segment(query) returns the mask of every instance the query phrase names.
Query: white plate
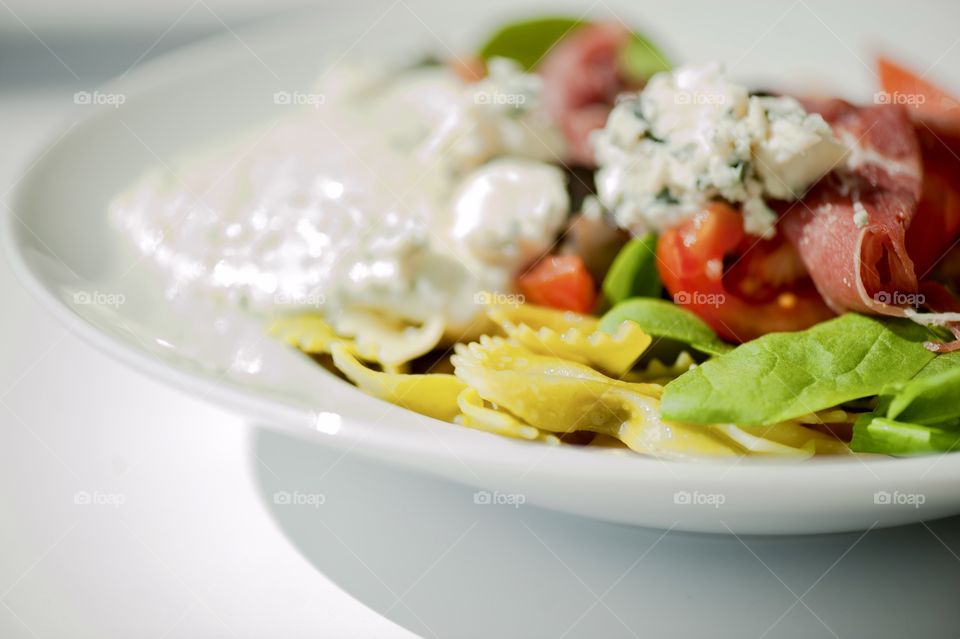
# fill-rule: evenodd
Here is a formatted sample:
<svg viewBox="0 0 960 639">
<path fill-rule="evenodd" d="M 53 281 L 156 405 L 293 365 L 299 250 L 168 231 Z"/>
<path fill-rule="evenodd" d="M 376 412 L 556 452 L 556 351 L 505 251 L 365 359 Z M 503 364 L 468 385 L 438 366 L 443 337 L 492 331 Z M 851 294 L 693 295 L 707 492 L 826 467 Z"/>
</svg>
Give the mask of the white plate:
<svg viewBox="0 0 960 639">
<path fill-rule="evenodd" d="M 478 494 L 478 500 L 517 501 L 618 522 L 695 531 L 751 533 L 814 533 L 893 525 L 960 513 L 960 455 L 906 459 L 866 458 L 788 463 L 667 463 L 630 454 L 523 443 L 464 429 L 412 414 L 365 395 L 263 335 L 258 323 L 210 304 L 170 305 L 150 270 L 128 252 L 104 215 L 109 198 L 150 166 L 172 166 L 184 152 L 283 116 L 292 107 L 274 104 L 275 91 L 308 91 L 317 74 L 342 56 L 381 51 L 393 56 L 460 50 L 515 9 L 506 2 L 471 3 L 466 7 L 434 2 L 399 3 L 337 9 L 260 33 L 232 35 L 151 62 L 102 94 L 123 94 L 124 105 L 79 106 L 76 120 L 38 160 L 19 185 L 3 227 L 3 246 L 21 280 L 66 325 L 107 353 L 156 378 L 242 412 L 252 420 L 284 428 L 344 450 L 471 484 L 490 492 Z M 733 73 L 756 84 L 818 87 L 869 101 L 875 80 L 867 64 L 873 47 L 893 42 L 906 60 L 943 81 L 942 71 L 960 67 L 960 47 L 955 47 L 955 21 L 942 18 L 957 12 L 949 3 L 877 4 L 868 17 L 861 5 L 811 2 L 764 3 L 748 13 L 726 12 L 705 0 L 693 3 L 625 4 L 618 16 L 658 34 L 675 59 L 724 59 L 734 64 Z M 620 3 L 596 4 L 594 14 L 605 16 Z"/>
</svg>

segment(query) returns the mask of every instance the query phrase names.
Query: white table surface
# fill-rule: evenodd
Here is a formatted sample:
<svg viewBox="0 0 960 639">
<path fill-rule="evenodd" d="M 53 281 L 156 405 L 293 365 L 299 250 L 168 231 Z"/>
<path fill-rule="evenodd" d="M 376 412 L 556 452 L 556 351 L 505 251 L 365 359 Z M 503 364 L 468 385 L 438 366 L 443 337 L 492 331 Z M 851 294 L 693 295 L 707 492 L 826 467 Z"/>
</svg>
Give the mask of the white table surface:
<svg viewBox="0 0 960 639">
<path fill-rule="evenodd" d="M 960 519 L 858 534 L 782 539 L 693 536 L 597 523 L 531 508 L 473 504 L 471 489 L 391 469 L 252 426 L 243 419 L 159 385 L 98 354 L 46 317 L 14 280 L 4 262 L 0 272 L 0 637 L 609 637 L 706 636 L 717 637 L 956 637 L 960 632 Z M 72 106 L 68 90 L 0 96 L 0 194 L 19 178 L 30 156 Z M 277 491 L 298 495 L 303 505 L 273 504 Z M 76 504 L 78 491 L 91 494 L 91 504 Z"/>
</svg>

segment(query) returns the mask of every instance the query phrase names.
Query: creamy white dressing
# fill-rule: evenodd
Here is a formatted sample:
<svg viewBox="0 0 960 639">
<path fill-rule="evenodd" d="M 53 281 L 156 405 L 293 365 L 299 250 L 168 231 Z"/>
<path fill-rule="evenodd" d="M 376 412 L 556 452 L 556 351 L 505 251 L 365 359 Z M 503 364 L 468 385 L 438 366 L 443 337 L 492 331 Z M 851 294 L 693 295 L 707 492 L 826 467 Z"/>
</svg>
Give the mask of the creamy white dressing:
<svg viewBox="0 0 960 639">
<path fill-rule="evenodd" d="M 596 178 L 599 200 L 611 212 L 619 225 L 637 232 L 648 230 L 662 231 L 699 212 L 707 201 L 717 198 L 743 204 L 744 228 L 752 234 L 771 236 L 776 218 L 764 199 L 792 200 L 800 197 L 809 186 L 843 160 L 847 151 L 820 115 L 807 113 L 793 98 L 750 96 L 745 87 L 728 81 L 720 64 L 682 67 L 673 72 L 656 74 L 639 94 L 621 96 L 604 129 L 594 133 L 593 141 L 599 168 Z"/>
<path fill-rule="evenodd" d="M 505 267 L 512 269 L 528 264 L 549 250 L 553 243 L 553 236 L 544 233 L 544 229 L 556 230 L 563 224 L 569 209 L 569 197 L 565 187 L 563 172 L 557 167 L 528 159 L 504 158 L 494 160 L 470 173 L 460 184 L 452 199 L 453 224 L 450 230 L 452 238 L 465 256 L 479 264 Z"/>
<path fill-rule="evenodd" d="M 481 311 L 476 294 L 482 291 L 509 291 L 515 273 L 553 242 L 569 211 L 564 174 L 549 163 L 564 152 L 560 134 L 539 106 L 539 79 L 504 61 L 494 61 L 489 78 L 474 84 L 466 84 L 445 68 L 429 67 L 392 75 L 356 68 L 333 75 L 317 89 L 325 98 L 317 108 L 306 109 L 256 138 L 188 164 L 177 179 L 164 172 L 154 172 L 118 198 L 111 209 L 114 222 L 129 235 L 137 249 L 168 275 L 170 296 L 197 288 L 220 293 L 230 300 L 260 312 L 313 307 L 332 315 L 349 308 L 375 309 L 415 323 L 442 316 L 452 331 L 467 326 Z"/>
</svg>

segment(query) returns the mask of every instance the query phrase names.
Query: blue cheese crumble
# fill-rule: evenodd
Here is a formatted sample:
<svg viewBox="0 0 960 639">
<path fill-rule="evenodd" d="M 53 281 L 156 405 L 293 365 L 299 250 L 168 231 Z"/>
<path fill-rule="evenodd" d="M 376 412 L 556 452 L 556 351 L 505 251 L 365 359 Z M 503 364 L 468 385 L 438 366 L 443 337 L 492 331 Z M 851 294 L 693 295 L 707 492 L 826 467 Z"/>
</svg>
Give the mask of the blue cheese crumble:
<svg viewBox="0 0 960 639">
<path fill-rule="evenodd" d="M 728 81 L 721 65 L 715 64 L 688 66 L 654 76 L 641 93 L 623 96 L 610 114 L 605 127 L 592 135 L 598 167 L 596 178 L 598 198 L 620 226 L 635 232 L 662 231 L 697 213 L 708 201 L 719 198 L 741 205 L 745 230 L 750 234 L 772 237 L 777 217 L 765 201 L 771 199 L 791 201 L 799 198 L 811 185 L 846 158 L 847 150 L 820 115 L 807 113 L 795 98 L 751 96 L 745 87 Z"/>
</svg>

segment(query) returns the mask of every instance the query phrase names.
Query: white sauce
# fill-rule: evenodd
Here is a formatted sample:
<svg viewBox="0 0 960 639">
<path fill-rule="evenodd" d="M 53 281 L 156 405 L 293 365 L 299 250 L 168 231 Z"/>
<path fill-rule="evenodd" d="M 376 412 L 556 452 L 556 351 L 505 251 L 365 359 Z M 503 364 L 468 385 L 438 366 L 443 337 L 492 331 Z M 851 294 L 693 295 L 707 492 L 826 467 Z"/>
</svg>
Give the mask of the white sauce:
<svg viewBox="0 0 960 639">
<path fill-rule="evenodd" d="M 847 152 L 820 115 L 806 113 L 796 100 L 786 97 L 750 97 L 746 88 L 728 81 L 720 64 L 711 64 L 699 67 L 688 66 L 655 75 L 641 93 L 623 97 L 612 112 L 604 129 L 595 133 L 593 139 L 598 164 L 597 187 L 601 203 L 612 212 L 619 225 L 634 231 L 663 230 L 700 211 L 706 202 L 719 197 L 733 203 L 743 203 L 744 228 L 752 234 L 771 236 L 776 217 L 763 198 L 790 200 L 798 198 L 814 182 L 844 159 Z"/>
<path fill-rule="evenodd" d="M 452 208 L 454 223 L 451 229 L 452 237 L 464 254 L 481 264 L 516 269 L 533 261 L 551 248 L 554 238 L 544 234 L 544 229 L 557 229 L 561 227 L 569 211 L 569 197 L 565 187 L 563 172 L 557 167 L 526 159 L 506 158 L 494 160 L 477 169 L 463 180 L 453 198 Z"/>
<path fill-rule="evenodd" d="M 475 294 L 485 290 L 508 291 L 514 275 L 526 262 L 553 242 L 570 208 L 562 172 L 543 162 L 563 155 L 561 137 L 539 106 L 539 80 L 502 61 L 493 61 L 490 78 L 469 86 L 444 68 L 424 68 L 390 76 L 357 70 L 342 72 L 317 89 L 325 98 L 316 109 L 307 109 L 257 138 L 179 170 L 182 182 L 162 172 L 152 174 L 117 199 L 111 211 L 116 224 L 129 235 L 137 249 L 169 275 L 171 296 L 195 288 L 218 292 L 257 311 L 317 307 L 329 314 L 351 307 L 381 310 L 415 322 L 442 315 L 451 328 L 467 325 L 481 310 Z"/>
</svg>

